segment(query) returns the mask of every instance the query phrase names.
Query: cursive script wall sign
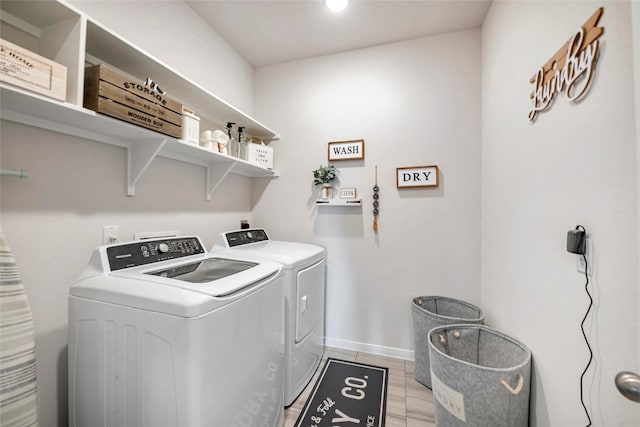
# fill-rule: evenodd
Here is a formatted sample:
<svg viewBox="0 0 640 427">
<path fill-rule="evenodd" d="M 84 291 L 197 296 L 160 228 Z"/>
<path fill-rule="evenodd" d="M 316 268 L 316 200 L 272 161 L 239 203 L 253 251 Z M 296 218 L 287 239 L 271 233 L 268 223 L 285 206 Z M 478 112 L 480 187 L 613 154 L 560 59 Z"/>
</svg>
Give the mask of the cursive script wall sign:
<svg viewBox="0 0 640 427">
<path fill-rule="evenodd" d="M 534 121 L 538 112 L 547 109 L 551 106 L 556 94 L 563 92 L 569 101 L 578 101 L 587 91 L 591 82 L 599 52 L 599 43 L 598 39 L 604 32 L 604 28 L 596 26 L 603 13 L 603 7 L 600 7 L 564 45 L 530 79 L 530 83 L 534 84 L 534 90 L 530 95 L 532 102 L 532 108 L 529 114 L 529 120 Z"/>
</svg>

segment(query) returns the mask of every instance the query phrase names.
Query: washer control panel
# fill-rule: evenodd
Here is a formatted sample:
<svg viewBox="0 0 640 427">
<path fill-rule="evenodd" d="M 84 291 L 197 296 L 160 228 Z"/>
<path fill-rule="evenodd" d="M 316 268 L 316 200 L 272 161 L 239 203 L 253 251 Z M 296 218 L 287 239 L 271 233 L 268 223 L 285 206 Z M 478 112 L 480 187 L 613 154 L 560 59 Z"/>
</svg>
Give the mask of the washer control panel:
<svg viewBox="0 0 640 427">
<path fill-rule="evenodd" d="M 264 241 L 268 241 L 269 238 L 264 229 L 247 229 L 225 233 L 224 237 L 227 247 L 232 247 Z"/>
<path fill-rule="evenodd" d="M 111 271 L 119 270 L 153 263 L 163 261 L 204 253 L 204 249 L 200 241 L 197 237 L 190 237 L 186 238 L 178 238 L 155 240 L 142 240 L 142 241 L 107 247 L 106 250 L 110 268 Z"/>
</svg>

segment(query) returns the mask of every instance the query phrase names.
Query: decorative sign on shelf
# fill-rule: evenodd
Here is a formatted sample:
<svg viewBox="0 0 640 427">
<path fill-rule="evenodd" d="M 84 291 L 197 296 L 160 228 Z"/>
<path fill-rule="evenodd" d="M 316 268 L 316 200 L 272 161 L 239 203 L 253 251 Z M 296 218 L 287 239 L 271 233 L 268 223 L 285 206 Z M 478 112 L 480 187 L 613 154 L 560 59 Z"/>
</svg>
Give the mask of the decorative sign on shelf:
<svg viewBox="0 0 640 427">
<path fill-rule="evenodd" d="M 604 27 L 597 26 L 599 20 L 603 13 L 603 7 L 600 7 L 581 27 L 530 79 L 530 83 L 534 84 L 534 89 L 530 96 L 532 103 L 532 108 L 529 114 L 529 120 L 534 121 L 538 112 L 550 108 L 557 93 L 564 93 L 569 101 L 576 102 L 587 93 L 594 73 L 599 51 L 599 38 L 604 32 Z"/>
<path fill-rule="evenodd" d="M 328 144 L 328 161 L 349 160 L 364 160 L 364 139 L 360 139 L 358 140 L 353 140 L 330 142 Z"/>
<path fill-rule="evenodd" d="M 357 195 L 357 189 L 355 188 L 340 188 L 339 191 L 339 198 L 342 199 L 355 199 Z"/>
<path fill-rule="evenodd" d="M 438 187 L 438 166 L 434 165 L 429 166 L 417 166 L 396 168 L 396 181 L 398 189 L 403 188 Z"/>
</svg>

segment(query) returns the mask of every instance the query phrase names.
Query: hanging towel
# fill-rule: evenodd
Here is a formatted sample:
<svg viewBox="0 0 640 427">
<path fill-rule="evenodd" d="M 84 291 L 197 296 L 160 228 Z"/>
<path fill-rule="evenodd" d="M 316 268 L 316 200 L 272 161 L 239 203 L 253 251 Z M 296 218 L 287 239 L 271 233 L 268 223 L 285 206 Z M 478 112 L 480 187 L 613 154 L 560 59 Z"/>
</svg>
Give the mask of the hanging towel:
<svg viewBox="0 0 640 427">
<path fill-rule="evenodd" d="M 38 426 L 36 391 L 36 377 L 35 348 L 32 313 L 11 250 L 7 244 L 2 229 L 0 229 L 0 426 L 5 427 Z"/>
</svg>

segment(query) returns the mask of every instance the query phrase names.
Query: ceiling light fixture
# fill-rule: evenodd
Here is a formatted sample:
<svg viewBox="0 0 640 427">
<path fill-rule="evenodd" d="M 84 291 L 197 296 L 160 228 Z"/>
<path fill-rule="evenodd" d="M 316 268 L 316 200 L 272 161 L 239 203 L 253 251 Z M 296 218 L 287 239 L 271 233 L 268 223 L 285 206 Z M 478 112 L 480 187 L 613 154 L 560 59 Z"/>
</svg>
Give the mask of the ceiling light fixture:
<svg viewBox="0 0 640 427">
<path fill-rule="evenodd" d="M 332 11 L 337 12 L 344 10 L 348 5 L 349 4 L 349 0 L 324 0 L 324 2 L 327 8 L 328 8 Z"/>
</svg>

